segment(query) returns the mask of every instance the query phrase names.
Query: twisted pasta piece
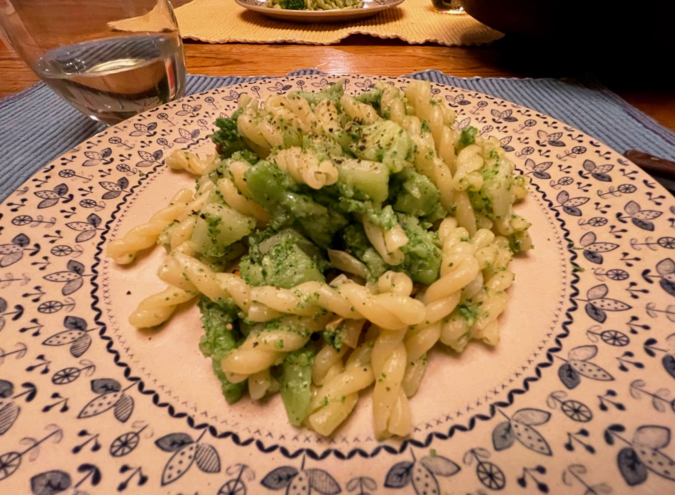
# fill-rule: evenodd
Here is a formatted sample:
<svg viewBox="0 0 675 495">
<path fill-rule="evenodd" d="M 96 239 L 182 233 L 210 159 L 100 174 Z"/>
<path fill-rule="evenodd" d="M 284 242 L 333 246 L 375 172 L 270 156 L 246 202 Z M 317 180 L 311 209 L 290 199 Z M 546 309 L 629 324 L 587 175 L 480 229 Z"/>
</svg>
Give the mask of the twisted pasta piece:
<svg viewBox="0 0 675 495">
<path fill-rule="evenodd" d="M 338 138 L 341 131 L 340 118 L 337 108 L 331 100 L 327 99 L 321 101 L 315 106 L 314 111 L 317 121 L 317 127 L 316 132 L 321 136 Z"/>
<path fill-rule="evenodd" d="M 413 325 L 422 321 L 425 313 L 423 303 L 404 295 L 393 292 L 373 295 L 368 289 L 344 278 L 338 277 L 333 283 L 341 294 L 350 302 L 360 316 L 383 328 L 390 329 L 400 328 L 407 325 Z"/>
<path fill-rule="evenodd" d="M 368 278 L 368 270 L 365 264 L 350 254 L 344 251 L 327 249 L 327 253 L 332 266 L 343 272 L 356 275 L 364 279 Z"/>
<path fill-rule="evenodd" d="M 272 148 L 283 147 L 284 141 L 282 130 L 272 122 L 273 118 L 270 114 L 266 114 L 254 104 L 254 99 L 246 105 L 244 109 L 237 119 L 238 132 L 245 141 L 259 156 L 264 157 L 268 156 Z"/>
<path fill-rule="evenodd" d="M 195 153 L 191 153 L 184 150 L 174 150 L 166 159 L 166 163 L 172 170 L 185 170 L 197 176 L 201 176 L 209 173 L 217 168 L 219 161 L 217 155 L 209 155 L 202 157 Z"/>
<path fill-rule="evenodd" d="M 280 313 L 292 314 L 309 316 L 315 314 L 322 308 L 326 309 L 344 318 L 359 318 L 360 316 L 347 300 L 335 289 L 328 285 L 318 282 L 307 282 L 290 289 L 283 289 L 271 286 L 251 287 L 251 300 L 261 304 Z"/>
<path fill-rule="evenodd" d="M 460 226 L 466 229 L 469 235 L 473 235 L 477 230 L 477 220 L 476 213 L 472 206 L 467 191 L 456 191 L 454 195 L 455 201 L 455 216 Z"/>
<path fill-rule="evenodd" d="M 193 194 L 189 189 L 183 189 L 174 196 L 168 206 L 154 213 L 148 221 L 131 229 L 124 237 L 111 241 L 106 248 L 107 256 L 111 257 L 117 264 L 125 265 L 133 261 L 137 252 L 150 247 L 154 245 L 163 230 L 174 221 L 182 218 L 191 210 L 190 206 L 194 199 Z"/>
<path fill-rule="evenodd" d="M 318 308 L 323 308 L 344 318 L 359 319 L 366 319 L 384 328 L 398 328 L 420 322 L 424 316 L 424 306 L 421 302 L 397 293 L 372 294 L 366 287 L 357 284 L 343 277 L 339 277 L 330 285 L 322 284 L 318 282 L 307 282 L 290 289 L 283 289 L 269 286 L 251 288 L 251 299 L 281 313 L 304 315 L 316 314 Z"/>
<path fill-rule="evenodd" d="M 431 98 L 431 86 L 420 81 L 415 81 L 406 88 L 406 97 L 414 109 L 414 113 L 421 121 L 425 121 L 433 138 L 432 143 L 435 148 L 436 154 L 453 175 L 456 169 L 456 163 L 455 144 L 459 137 L 459 133 L 451 127 L 456 119 L 455 112 L 438 100 Z M 445 183 L 449 178 L 439 176 L 439 171 L 434 172 L 438 180 L 442 180 L 438 184 L 443 196 L 443 188 Z"/>
<path fill-rule="evenodd" d="M 441 196 L 440 200 L 443 207 L 448 211 L 452 211 L 454 204 L 454 187 L 452 179 L 451 166 L 455 162 L 454 153 L 454 144 L 452 144 L 452 154 L 449 158 L 451 162 L 446 161 L 438 156 L 435 147 L 434 139 L 431 133 L 422 131 L 422 124 L 419 118 L 415 116 L 408 116 L 403 119 L 402 126 L 409 134 L 417 151 L 413 158 L 416 171 L 428 177 L 436 186 L 439 190 Z M 447 137 L 448 140 L 454 137 Z"/>
<path fill-rule="evenodd" d="M 253 321 L 268 321 L 284 314 L 303 316 L 317 315 L 323 308 L 343 318 L 356 319 L 366 319 L 384 328 L 392 329 L 419 323 L 425 316 L 425 308 L 423 303 L 400 292 L 387 292 L 380 294 L 373 294 L 365 287 L 357 284 L 342 276 L 337 278 L 329 285 L 318 282 L 307 282 L 290 289 L 284 289 L 272 286 L 250 287 L 240 278 L 234 274 L 213 272 L 207 265 L 187 254 L 175 251 L 171 256 L 180 267 L 184 279 L 192 285 L 184 286 L 191 289 L 193 285 L 200 293 L 215 301 L 231 298 Z M 404 274 L 395 274 L 399 283 L 412 288 L 411 280 Z M 175 281 L 178 277 L 173 267 L 174 273 L 168 280 Z M 167 319 L 172 313 L 166 313 Z M 407 281 L 401 282 L 404 277 Z"/>
<path fill-rule="evenodd" d="M 379 227 L 364 219 L 363 225 L 366 235 L 373 246 L 385 262 L 393 266 L 401 264 L 406 257 L 400 248 L 408 243 L 408 239 L 402 227 L 398 224 L 386 231 Z"/>
<path fill-rule="evenodd" d="M 217 183 L 217 187 L 225 202 L 232 208 L 245 215 L 255 218 L 257 222 L 258 226 L 264 227 L 270 221 L 270 217 L 266 210 L 259 204 L 245 196 L 238 190 L 233 181 L 227 178 L 222 178 Z"/>
<path fill-rule="evenodd" d="M 247 181 L 245 177 L 246 172 L 250 169 L 250 164 L 242 161 L 234 161 L 228 164 L 228 170 L 232 177 L 232 179 L 238 190 L 242 194 L 249 199 L 254 199 L 248 187 Z"/>
<path fill-rule="evenodd" d="M 303 347 L 308 342 L 312 332 L 323 330 L 330 316 L 311 318 L 290 315 L 282 317 L 276 329 L 262 328 L 253 329 L 244 342 L 238 347 L 234 349 L 223 358 L 221 364 L 223 370 L 230 381 L 236 383 L 243 381 L 251 375 L 258 373 L 275 365 L 280 364 L 286 354 Z"/>
<path fill-rule="evenodd" d="M 184 277 L 196 287 L 199 291 L 213 301 L 232 299 L 244 312 L 248 312 L 251 306 L 250 293 L 250 288 L 241 278 L 233 274 L 227 273 L 215 273 L 208 266 L 196 259 L 184 253 L 177 252 L 172 254 L 173 258 L 178 262 L 182 270 Z"/>
<path fill-rule="evenodd" d="M 406 331 L 405 327 L 404 329 L 390 331 L 382 329 L 373 347 L 372 354 L 372 366 L 375 378 L 375 384 L 373 396 L 373 410 L 375 434 L 380 440 L 393 435 L 407 436 L 412 428 L 407 400 L 402 385 L 408 359 L 406 349 L 403 341 Z"/>
<path fill-rule="evenodd" d="M 410 361 L 406 346 L 402 341 L 406 338 L 407 332 L 406 328 L 391 331 L 375 327 L 375 331 L 380 331 L 373 347 L 373 368 L 377 382 L 375 387 L 373 403 L 373 410 L 376 435 L 380 438 L 384 438 L 393 434 L 403 436 L 409 434 L 412 427 L 410 412 L 404 385 L 406 367 Z M 408 296 L 412 293 L 413 288 L 412 283 L 407 276 L 390 271 L 385 273 L 378 281 L 378 288 L 384 292 Z"/>
<path fill-rule="evenodd" d="M 168 284 L 168 285 L 180 288 L 187 291 L 197 291 L 196 287 L 188 280 L 183 275 L 183 270 L 180 264 L 175 258 L 176 253 L 181 252 L 190 256 L 193 254 L 191 243 L 187 242 L 176 248 L 172 255 L 166 256 L 159 268 L 157 274 L 160 279 Z"/>
<path fill-rule="evenodd" d="M 269 369 L 265 369 L 248 377 L 248 389 L 250 397 L 254 400 L 258 400 L 263 398 L 271 388 L 273 384 Z"/>
<path fill-rule="evenodd" d="M 418 323 L 424 318 L 425 312 L 423 303 L 400 293 L 373 294 L 365 287 L 350 281 L 345 277 L 338 277 L 329 285 L 318 282 L 307 282 L 290 289 L 284 289 L 272 286 L 250 287 L 238 277 L 231 274 L 215 273 L 198 260 L 181 253 L 177 253 L 173 256 L 182 266 L 184 275 L 201 292 L 214 301 L 231 297 L 240 308 L 251 317 L 251 311 L 256 303 L 260 306 L 272 310 L 277 314 L 290 314 L 302 316 L 314 315 L 321 309 L 325 309 L 344 318 L 369 320 L 384 328 L 397 328 Z M 402 277 L 409 278 L 403 274 L 396 274 Z"/>
<path fill-rule="evenodd" d="M 370 105 L 362 103 L 353 98 L 352 96 L 346 94 L 341 97 L 340 103 L 343 109 L 351 118 L 363 124 L 371 124 L 381 119 L 374 108 Z"/>
<path fill-rule="evenodd" d="M 484 277 L 481 270 L 496 258 L 493 233 L 484 229 L 478 231 L 469 242 L 467 229 L 457 226 L 457 219 L 445 218 L 439 229 L 439 237 L 443 245 L 443 258 L 440 279 L 429 287 L 421 298 L 427 303 L 424 324 L 418 325 L 406 335 L 405 343 L 408 354 L 408 359 L 403 384 L 406 395 L 410 397 L 417 391 L 426 367 L 426 354 L 439 339 L 456 349 L 457 339 L 462 339 L 465 335 L 462 331 L 469 333 L 470 328 L 462 314 L 453 313 L 463 298 L 473 298 L 472 302 L 480 305 L 481 313 L 486 315 L 480 322 L 476 321 L 474 334 L 478 335 L 486 329 L 488 337 L 493 337 L 494 328 L 490 326 L 496 319 L 493 315 L 493 311 L 500 313 L 498 305 L 502 302 L 500 298 L 495 298 L 492 305 L 485 305 L 488 293 L 481 293 L 484 289 Z M 441 321 L 450 316 L 448 321 Z"/>
<path fill-rule="evenodd" d="M 443 261 L 440 279 L 429 287 L 424 296 L 428 304 L 426 321 L 435 322 L 450 315 L 441 325 L 440 341 L 460 352 L 472 338 L 480 338 L 491 344 L 496 344 L 498 340 L 498 329 L 496 321 L 505 308 L 508 297 L 505 291 L 513 282 L 513 273 L 507 270 L 512 254 L 508 246 L 508 241 L 502 237 L 496 238 L 491 231 L 484 229 L 478 230 L 468 243 L 468 233 L 463 227 L 458 227 L 455 220 L 445 219 L 439 230 L 439 236 L 443 243 Z M 476 316 L 467 318 L 466 314 L 458 313 L 455 309 L 460 301 L 459 293 L 462 299 L 468 299 L 476 310 Z M 434 304 L 446 304 L 443 312 L 433 306 Z"/>
<path fill-rule="evenodd" d="M 505 291 L 512 284 L 514 277 L 513 273 L 506 270 L 497 273 L 486 281 L 482 290 L 472 297 L 472 303 L 478 307 L 477 314 L 472 322 L 462 315 L 455 312 L 443 323 L 441 332 L 440 341 L 457 351 L 461 352 L 472 338 L 480 339 L 491 345 L 495 345 L 499 342 L 498 324 L 497 319 L 504 310 L 508 300 L 508 296 Z"/>
<path fill-rule="evenodd" d="M 414 110 L 414 114 L 421 120 L 427 122 L 433 136 L 435 142 L 440 143 L 442 140 L 443 129 L 453 124 L 456 118 L 453 110 L 443 104 L 440 100 L 434 99 L 432 97 L 430 84 L 422 81 L 411 81 L 406 88 L 405 94 L 408 102 Z"/>
<path fill-rule="evenodd" d="M 405 296 L 410 296 L 413 290 L 413 284 L 411 279 L 406 274 L 392 271 L 387 271 L 377 280 L 377 288 L 380 293 L 393 293 Z"/>
<path fill-rule="evenodd" d="M 334 370 L 338 372 L 342 372 L 342 359 L 348 350 L 347 346 L 342 346 L 338 352 L 331 344 L 325 344 L 315 357 L 312 366 L 312 381 L 314 385 L 321 386 L 336 374 Z"/>
<path fill-rule="evenodd" d="M 168 286 L 164 291 L 150 296 L 143 300 L 129 317 L 129 321 L 135 328 L 152 328 L 168 320 L 175 310 L 178 305 L 190 301 L 199 294 L 195 291 L 188 291 L 172 286 Z"/>
<path fill-rule="evenodd" d="M 480 269 L 478 262 L 473 255 L 474 247 L 469 243 L 465 246 L 454 244 L 456 250 L 444 256 L 441 271 L 441 277 L 428 288 L 425 294 L 427 301 L 432 302 L 446 298 L 460 291 L 478 276 Z M 453 232 L 453 237 L 462 238 L 468 237 L 466 230 L 460 227 Z"/>
<path fill-rule="evenodd" d="M 250 290 L 247 284 L 239 277 L 230 273 L 215 273 L 205 264 L 179 249 L 168 257 L 160 267 L 159 274 L 161 279 L 171 284 L 165 291 L 150 296 L 140 303 L 130 319 L 130 323 L 137 328 L 146 328 L 156 326 L 169 319 L 177 305 L 188 301 L 200 293 L 215 301 L 228 299 L 232 299 L 244 312 L 249 312 L 251 307 Z M 276 312 L 269 320 L 279 316 Z"/>
<path fill-rule="evenodd" d="M 305 184 L 314 189 L 321 189 L 322 187 L 336 183 L 338 179 L 338 171 L 331 161 L 327 159 L 321 160 L 312 150 L 304 150 L 297 146 L 278 151 L 272 159 L 279 169 L 290 173 L 293 178 L 297 181 Z"/>
<path fill-rule="evenodd" d="M 483 292 L 476 295 L 475 300 L 481 304 L 481 312 L 472 328 L 472 337 L 480 339 L 491 345 L 496 345 L 499 341 L 498 324 L 497 319 L 506 308 L 508 301 L 508 295 L 506 291 L 513 283 L 515 276 L 511 271 L 506 270 L 496 274 L 485 283 L 485 288 Z"/>
<path fill-rule="evenodd" d="M 330 378 L 325 380 L 322 387 L 317 390 L 310 403 L 310 414 L 307 421 L 312 429 L 323 435 L 330 435 L 351 413 L 358 400 L 358 392 L 372 385 L 374 377 L 371 361 L 372 349 L 370 343 L 366 342 L 353 351 L 350 355 L 343 369 Z"/>
<path fill-rule="evenodd" d="M 254 200 L 252 195 L 249 190 L 245 175 L 250 168 L 250 164 L 243 161 L 232 161 L 227 164 L 227 170 L 230 176 L 219 180 L 217 183 L 218 190 L 227 204 L 234 209 L 245 215 L 253 217 L 257 220 L 258 226 L 265 227 L 270 220 L 270 215 L 261 205 Z"/>
<path fill-rule="evenodd" d="M 447 211 L 452 211 L 454 200 L 452 178 L 452 170 L 456 160 L 454 143 L 457 141 L 458 133 L 450 127 L 455 119 L 454 114 L 445 110 L 446 106 L 436 103 L 432 104 L 430 86 L 419 81 L 412 81 L 404 95 L 400 90 L 393 86 L 381 83 L 378 87 L 382 91 L 380 108 L 389 118 L 403 127 L 409 134 L 414 144 L 415 153 L 413 159 L 416 170 L 430 179 L 438 188 L 441 194 L 441 203 Z M 430 131 L 423 132 L 422 120 Z M 408 94 L 412 104 L 407 105 Z"/>
<path fill-rule="evenodd" d="M 260 107 L 256 101 L 248 98 L 240 100 L 239 105 L 243 110 L 237 119 L 237 125 L 239 133 L 249 146 L 262 157 L 267 157 L 272 149 L 285 148 L 302 144 L 301 133 L 308 134 L 314 131 L 321 117 L 327 117 L 326 110 L 331 111 L 330 107 L 319 105 L 319 112 L 313 111 L 306 99 L 297 96 L 288 98 L 281 96 L 275 95 L 268 98 Z"/>
<path fill-rule="evenodd" d="M 480 171 L 484 164 L 484 160 L 482 156 L 483 151 L 480 146 L 473 144 L 462 149 L 457 156 L 456 167 L 456 171 L 453 180 L 453 185 L 456 190 L 463 191 L 467 190 L 476 191 L 480 190 L 483 185 L 483 178 Z"/>
<path fill-rule="evenodd" d="M 180 246 L 190 241 L 195 226 L 196 218 L 191 215 L 181 221 L 176 220 L 164 230 L 158 239 L 158 243 L 162 245 L 170 252 L 176 250 Z"/>
<path fill-rule="evenodd" d="M 299 129 L 306 134 L 312 132 L 316 122 L 316 117 L 309 104 L 306 99 L 299 97 L 293 97 L 287 98 L 283 96 L 273 95 L 268 98 L 264 103 L 264 107 L 274 118 L 276 123 L 285 122 L 295 129 Z"/>
<path fill-rule="evenodd" d="M 392 85 L 381 82 L 376 84 L 375 89 L 382 91 L 380 103 L 381 112 L 391 120 L 402 126 L 404 121 L 405 116 L 409 113 L 407 103 L 403 93 L 399 89 Z M 409 108 L 412 112 L 412 107 Z"/>
<path fill-rule="evenodd" d="M 427 364 L 426 354 L 439 340 L 441 333 L 441 322 L 439 321 L 427 326 L 418 326 L 407 333 L 405 339 L 405 345 L 408 359 L 402 385 L 402 387 L 407 397 L 412 397 L 418 389 L 425 371 Z"/>
</svg>

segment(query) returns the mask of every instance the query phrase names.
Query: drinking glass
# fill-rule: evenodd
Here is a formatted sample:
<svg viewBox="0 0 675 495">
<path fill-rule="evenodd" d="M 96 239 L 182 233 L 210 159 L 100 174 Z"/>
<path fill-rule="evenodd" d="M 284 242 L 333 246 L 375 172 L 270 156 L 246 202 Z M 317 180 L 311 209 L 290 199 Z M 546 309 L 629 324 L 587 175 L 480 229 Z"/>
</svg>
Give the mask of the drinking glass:
<svg viewBox="0 0 675 495">
<path fill-rule="evenodd" d="M 434 8 L 437 12 L 449 14 L 464 14 L 465 12 L 460 0 L 432 0 L 432 4 Z"/>
<path fill-rule="evenodd" d="M 145 110 L 181 97 L 185 89 L 185 67 L 183 47 L 174 13 L 169 0 L 0 0 L 0 30 L 9 44 L 40 78 L 58 94 L 76 108 L 93 119 L 108 124 L 114 124 Z"/>
</svg>

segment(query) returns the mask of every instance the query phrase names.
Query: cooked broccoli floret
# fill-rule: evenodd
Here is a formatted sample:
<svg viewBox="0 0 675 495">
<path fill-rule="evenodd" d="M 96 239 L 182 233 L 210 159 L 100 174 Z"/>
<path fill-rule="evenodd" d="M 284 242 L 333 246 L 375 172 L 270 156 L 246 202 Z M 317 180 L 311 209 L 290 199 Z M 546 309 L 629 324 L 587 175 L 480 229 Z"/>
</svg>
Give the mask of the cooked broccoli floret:
<svg viewBox="0 0 675 495">
<path fill-rule="evenodd" d="M 356 100 L 362 103 L 368 104 L 372 105 L 375 110 L 382 116 L 380 107 L 383 91 L 379 89 L 375 89 L 375 90 L 368 92 L 363 93 L 357 96 Z"/>
<path fill-rule="evenodd" d="M 479 305 L 473 304 L 469 301 L 457 306 L 457 311 L 462 318 L 466 320 L 468 326 L 470 327 L 474 325 L 479 315 Z"/>
<path fill-rule="evenodd" d="M 198 305 L 202 315 L 202 322 L 206 334 L 201 337 L 199 346 L 203 356 L 212 358 L 212 369 L 221 383 L 222 392 L 228 403 L 233 403 L 238 401 L 246 390 L 246 382 L 236 383 L 231 383 L 227 378 L 221 367 L 221 361 L 232 349 L 236 348 L 240 337 L 237 322 L 238 308 L 232 301 L 225 301 L 213 302 L 203 295 L 199 301 Z"/>
<path fill-rule="evenodd" d="M 460 137 L 455 147 L 457 152 L 470 145 L 475 144 L 475 139 L 478 132 L 477 128 L 470 126 L 466 126 L 461 132 Z"/>
<path fill-rule="evenodd" d="M 279 229 L 291 226 L 311 239 L 321 247 L 329 247 L 334 234 L 348 223 L 347 217 L 334 209 L 327 208 L 316 202 L 291 178 L 289 174 L 280 170 L 270 162 L 261 161 L 247 171 L 246 176 L 248 186 L 253 198 L 269 212 L 273 219 L 269 227 Z"/>
<path fill-rule="evenodd" d="M 252 165 L 258 162 L 260 158 L 253 151 L 246 149 L 233 153 L 231 157 L 231 160 L 243 161 L 247 162 Z"/>
<path fill-rule="evenodd" d="M 392 177 L 392 186 L 390 189 L 390 198 L 396 211 L 419 217 L 427 216 L 433 212 L 438 207 L 439 203 L 440 193 L 438 189 L 429 178 L 416 172 L 411 168 L 407 167 L 400 172 Z"/>
<path fill-rule="evenodd" d="M 325 86 L 320 92 L 308 92 L 298 91 L 289 93 L 288 97 L 290 98 L 301 97 L 307 100 L 313 107 L 323 100 L 327 99 L 333 102 L 339 109 L 339 102 L 344 93 L 344 80 L 337 81 L 337 83 Z"/>
<path fill-rule="evenodd" d="M 415 281 L 429 285 L 438 279 L 440 271 L 440 267 L 442 259 L 442 251 L 435 245 L 436 238 L 436 234 L 424 229 L 417 218 L 413 216 L 407 216 L 398 214 L 399 222 L 408 237 L 408 243 L 400 248 L 405 255 L 404 261 L 393 269 L 405 272 Z"/>
<path fill-rule="evenodd" d="M 246 249 L 243 242 L 238 242 L 226 247 L 222 256 L 215 257 L 207 256 L 199 256 L 198 259 L 209 267 L 213 272 L 222 272 L 233 264 L 233 260 L 241 257 L 246 251 Z"/>
<path fill-rule="evenodd" d="M 280 0 L 279 5 L 282 9 L 295 10 L 306 10 L 305 0 Z"/>
<path fill-rule="evenodd" d="M 228 118 L 220 118 L 216 119 L 216 124 L 220 129 L 210 136 L 212 140 L 216 145 L 217 150 L 221 157 L 228 158 L 235 152 L 245 150 L 248 148 L 239 133 L 237 123 L 237 119 L 244 109 L 239 109 Z"/>
</svg>

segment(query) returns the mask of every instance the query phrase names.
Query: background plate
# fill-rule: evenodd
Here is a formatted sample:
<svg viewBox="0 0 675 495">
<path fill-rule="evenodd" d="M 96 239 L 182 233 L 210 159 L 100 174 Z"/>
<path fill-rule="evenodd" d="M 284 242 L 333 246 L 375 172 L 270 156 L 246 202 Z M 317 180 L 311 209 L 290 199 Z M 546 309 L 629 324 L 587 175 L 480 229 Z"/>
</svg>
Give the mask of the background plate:
<svg viewBox="0 0 675 495">
<path fill-rule="evenodd" d="M 483 94 L 434 84 L 434 91 L 457 111 L 457 127 L 476 126 L 481 134 L 497 137 L 520 170 L 532 179 L 531 194 L 517 211 L 531 221 L 535 250 L 512 263 L 516 277 L 508 310 L 500 320 L 502 341 L 494 350 L 474 343 L 460 356 L 435 351 L 420 391 L 411 401 L 415 430 L 408 440 L 373 441 L 368 399 L 330 440 L 289 426 L 278 398 L 258 405 L 246 399 L 229 407 L 196 344 L 202 332 L 196 308 L 185 306 L 167 325 L 154 331 L 137 332 L 126 321 L 137 302 L 160 287 L 154 273 L 161 257 L 159 249 L 140 257 L 132 268 L 119 268 L 102 256 L 105 243 L 143 221 L 192 179 L 164 168 L 163 158 L 175 148 L 208 149 L 214 119 L 232 113 L 242 92 L 260 98 L 299 89 L 316 90 L 339 79 L 322 75 L 257 81 L 190 96 L 111 127 L 57 159 L 18 189 L 0 209 L 0 492 L 45 495 L 60 493 L 266 493 L 287 488 L 288 493 L 481 493 L 504 489 L 508 492 L 623 493 L 631 486 L 666 493 L 675 487 L 670 430 L 675 413 L 672 400 L 675 389 L 675 319 L 675 204 L 672 197 L 631 163 L 592 138 L 545 115 Z M 364 92 L 380 77 L 348 76 L 347 91 Z M 381 78 L 403 88 L 408 79 Z"/>
<path fill-rule="evenodd" d="M 271 8 L 265 7 L 265 0 L 234 0 L 239 5 L 245 8 L 273 18 L 295 22 L 303 22 L 307 23 L 322 22 L 336 22 L 360 19 L 369 17 L 381 11 L 396 7 L 401 4 L 405 0 L 364 0 L 364 7 L 359 9 L 313 10 L 290 10 Z"/>
</svg>

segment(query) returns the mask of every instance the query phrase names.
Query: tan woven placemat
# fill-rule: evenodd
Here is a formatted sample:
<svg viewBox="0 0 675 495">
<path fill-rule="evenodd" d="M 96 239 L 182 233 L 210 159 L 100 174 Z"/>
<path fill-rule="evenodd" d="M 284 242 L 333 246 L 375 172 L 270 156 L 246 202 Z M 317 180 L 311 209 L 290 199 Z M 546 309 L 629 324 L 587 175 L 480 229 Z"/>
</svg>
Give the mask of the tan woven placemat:
<svg viewBox="0 0 675 495">
<path fill-rule="evenodd" d="M 407 0 L 398 7 L 379 12 L 373 17 L 355 21 L 325 24 L 305 24 L 275 20 L 241 7 L 232 0 L 196 0 L 175 10 L 182 37 L 212 43 L 244 42 L 249 43 L 288 43 L 328 45 L 336 43 L 352 34 L 366 34 L 381 38 L 398 38 L 411 44 L 434 42 L 449 46 L 466 46 L 486 44 L 502 37 L 501 33 L 490 28 L 467 15 L 445 15 L 434 12 L 430 0 Z"/>
</svg>

